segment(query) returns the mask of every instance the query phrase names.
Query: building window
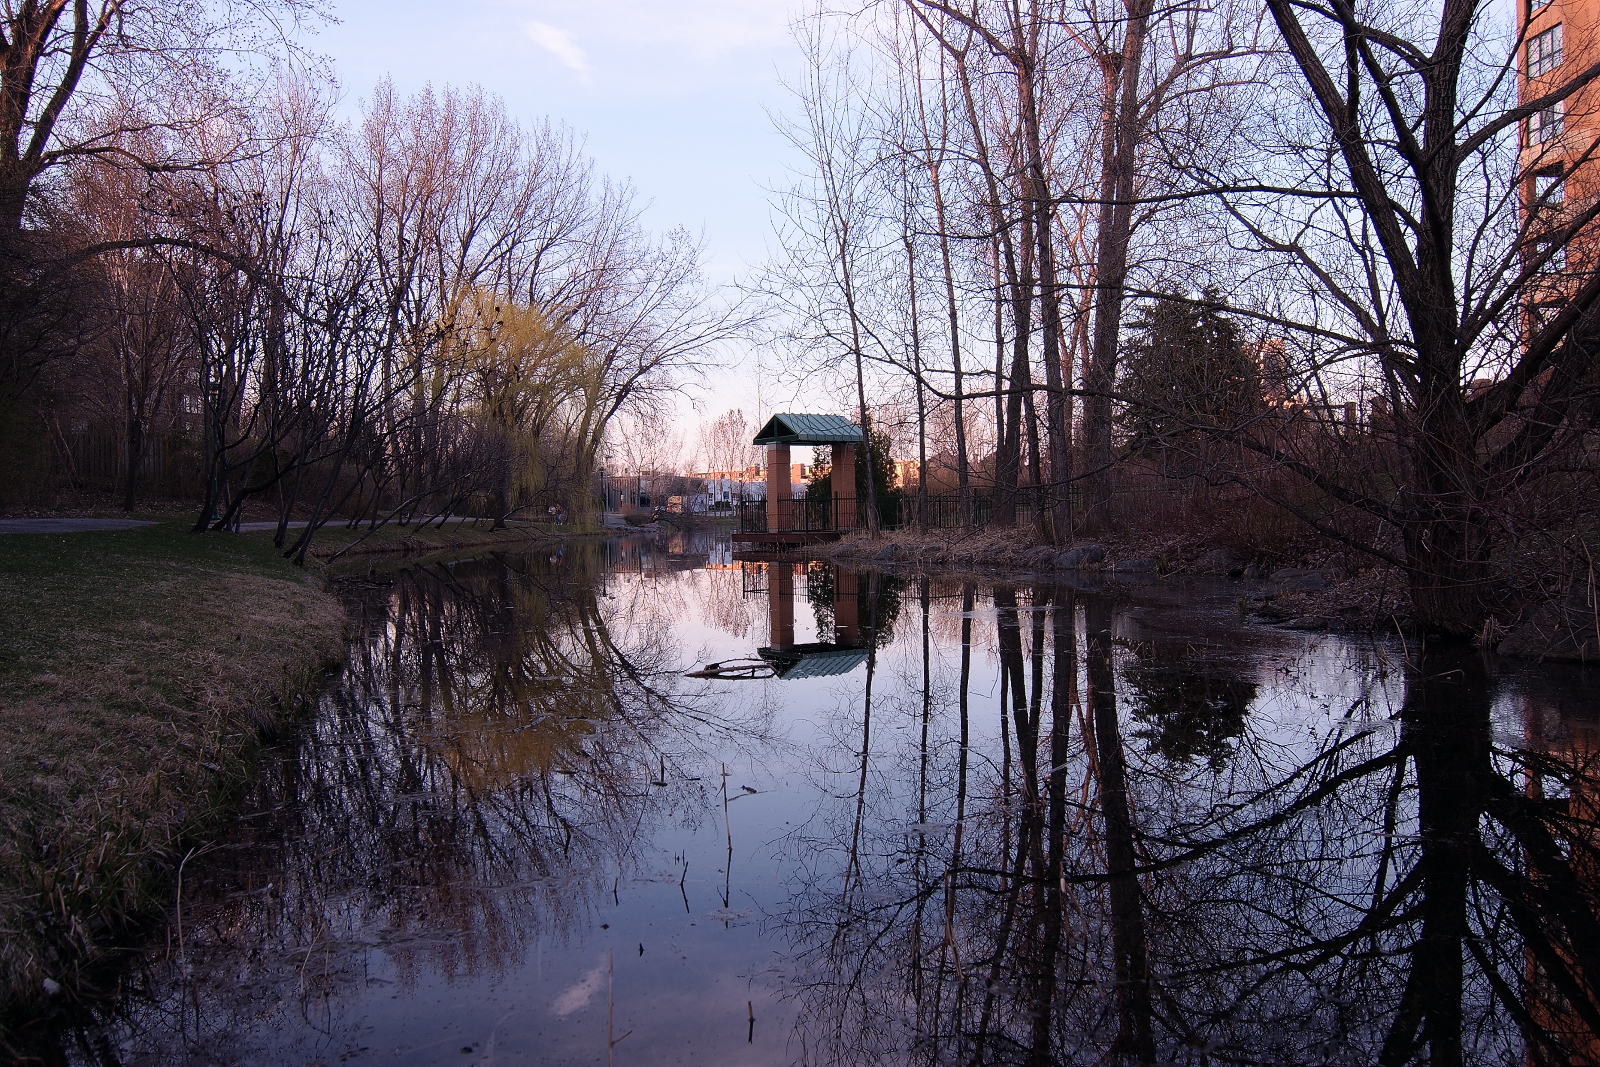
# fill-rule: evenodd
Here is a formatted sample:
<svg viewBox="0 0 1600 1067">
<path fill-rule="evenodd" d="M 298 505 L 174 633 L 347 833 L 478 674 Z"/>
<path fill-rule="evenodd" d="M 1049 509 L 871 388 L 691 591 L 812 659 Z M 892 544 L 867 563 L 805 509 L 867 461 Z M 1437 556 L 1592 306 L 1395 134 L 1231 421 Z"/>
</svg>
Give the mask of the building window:
<svg viewBox="0 0 1600 1067">
<path fill-rule="evenodd" d="M 1564 305 L 1557 302 L 1538 302 L 1528 305 L 1528 311 L 1531 325 L 1535 328 L 1541 328 L 1551 322 Z"/>
<path fill-rule="evenodd" d="M 1536 203 L 1545 206 L 1551 206 L 1560 205 L 1564 200 L 1564 186 L 1560 172 L 1536 174 L 1535 183 Z"/>
<path fill-rule="evenodd" d="M 1543 144 L 1560 135 L 1562 124 L 1561 108 L 1559 104 L 1535 112 L 1528 118 L 1528 139 L 1530 144 Z"/>
<path fill-rule="evenodd" d="M 1538 271 L 1543 274 L 1559 273 L 1565 270 L 1566 262 L 1566 245 L 1549 238 L 1536 240 L 1534 244 L 1534 251 L 1536 258 L 1549 255 L 1539 267 Z"/>
<path fill-rule="evenodd" d="M 1532 37 L 1527 44 L 1527 76 L 1533 78 L 1544 74 L 1558 67 L 1562 60 L 1561 27 L 1559 24 Z"/>
</svg>

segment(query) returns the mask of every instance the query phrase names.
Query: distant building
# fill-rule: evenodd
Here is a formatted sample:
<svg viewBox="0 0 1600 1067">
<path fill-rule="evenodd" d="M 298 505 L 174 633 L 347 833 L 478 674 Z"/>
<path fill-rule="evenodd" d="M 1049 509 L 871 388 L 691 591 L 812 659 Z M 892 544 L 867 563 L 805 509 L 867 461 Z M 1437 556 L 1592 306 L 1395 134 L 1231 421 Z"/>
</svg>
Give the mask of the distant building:
<svg viewBox="0 0 1600 1067">
<path fill-rule="evenodd" d="M 736 508 L 740 501 L 761 501 L 766 499 L 767 473 L 764 465 L 755 464 L 739 469 L 695 472 L 689 476 L 704 481 L 712 507 L 723 502 Z M 802 496 L 810 470 L 806 464 L 790 464 L 791 484 L 799 489 L 797 497 Z"/>
<path fill-rule="evenodd" d="M 1582 232 L 1564 248 L 1556 247 L 1555 233 L 1568 225 L 1576 212 L 1588 209 L 1600 192 L 1589 155 L 1600 130 L 1600 87 L 1591 82 L 1556 104 L 1533 113 L 1523 123 L 1519 161 L 1523 187 L 1519 190 L 1528 237 L 1523 250 L 1524 263 L 1538 263 L 1539 274 L 1528 302 L 1529 328 L 1535 327 L 1566 300 L 1576 276 L 1595 267 L 1594 233 Z M 1516 5 L 1523 52 L 1519 59 L 1519 101 L 1526 101 L 1550 92 L 1600 59 L 1600 3 L 1595 0 L 1554 0 L 1540 4 L 1522 0 Z"/>
<path fill-rule="evenodd" d="M 645 471 L 635 474 L 604 474 L 599 479 L 606 509 L 615 511 L 666 506 L 670 497 L 687 497 L 708 492 L 703 482 L 698 476 L 656 471 Z"/>
</svg>

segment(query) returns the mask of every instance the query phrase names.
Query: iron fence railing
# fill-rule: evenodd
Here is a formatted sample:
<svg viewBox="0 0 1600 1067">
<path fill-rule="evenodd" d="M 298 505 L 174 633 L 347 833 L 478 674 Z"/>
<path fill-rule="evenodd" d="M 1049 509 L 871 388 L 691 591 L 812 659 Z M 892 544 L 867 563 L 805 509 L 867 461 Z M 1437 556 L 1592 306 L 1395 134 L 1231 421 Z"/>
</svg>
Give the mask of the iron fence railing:
<svg viewBox="0 0 1600 1067">
<path fill-rule="evenodd" d="M 1122 483 L 1112 490 L 1112 508 L 1119 521 L 1134 524 L 1175 520 L 1194 507 L 1206 509 L 1222 504 L 1224 494 L 1198 480 L 1155 477 Z M 999 501 L 991 489 L 971 492 L 969 521 L 964 523 L 959 492 L 930 493 L 923 502 L 913 489 L 902 489 L 880 498 L 878 510 L 879 527 L 885 529 L 919 526 L 935 529 L 954 529 L 969 525 L 982 528 L 994 524 Z M 820 533 L 867 527 L 866 503 L 858 498 L 834 498 L 830 500 L 780 500 L 776 524 L 768 523 L 768 501 L 745 501 L 738 506 L 740 532 Z M 1054 487 L 1020 486 L 1015 495 L 1015 525 L 1032 525 L 1039 508 L 1050 508 L 1054 494 L 1063 491 Z M 1082 489 L 1075 484 L 1067 490 L 1073 514 L 1082 515 Z"/>
<path fill-rule="evenodd" d="M 53 436 L 50 457 L 51 473 L 54 478 L 80 489 L 103 490 L 120 488 L 125 482 L 128 465 L 128 447 L 125 435 L 112 427 L 89 426 L 63 431 Z M 198 444 L 184 434 L 151 433 L 144 441 L 137 477 L 139 490 L 166 493 L 180 492 L 197 484 L 200 461 Z"/>
<path fill-rule="evenodd" d="M 768 501 L 744 501 L 739 504 L 739 528 L 742 533 L 774 532 L 797 533 L 817 533 L 866 526 L 865 502 L 852 498 L 835 497 L 827 500 L 798 499 L 777 502 L 776 523 L 770 523 Z"/>
</svg>

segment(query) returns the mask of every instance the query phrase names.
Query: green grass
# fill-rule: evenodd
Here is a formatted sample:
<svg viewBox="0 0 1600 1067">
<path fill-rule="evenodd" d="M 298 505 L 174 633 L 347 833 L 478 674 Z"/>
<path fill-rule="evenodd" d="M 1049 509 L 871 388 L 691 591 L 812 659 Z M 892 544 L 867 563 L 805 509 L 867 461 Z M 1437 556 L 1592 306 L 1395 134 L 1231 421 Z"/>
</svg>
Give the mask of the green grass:
<svg viewBox="0 0 1600 1067">
<path fill-rule="evenodd" d="M 266 536 L 192 535 L 185 520 L 160 517 L 154 526 L 114 532 L 0 535 L 0 827 L 0 1030 L 36 1006 L 46 977 L 73 994 L 83 992 L 83 976 L 117 934 L 164 904 L 169 872 L 182 844 L 214 823 L 247 773 L 257 738 L 278 728 L 285 714 L 342 655 L 343 610 L 322 588 L 320 577 L 283 561 Z"/>
</svg>

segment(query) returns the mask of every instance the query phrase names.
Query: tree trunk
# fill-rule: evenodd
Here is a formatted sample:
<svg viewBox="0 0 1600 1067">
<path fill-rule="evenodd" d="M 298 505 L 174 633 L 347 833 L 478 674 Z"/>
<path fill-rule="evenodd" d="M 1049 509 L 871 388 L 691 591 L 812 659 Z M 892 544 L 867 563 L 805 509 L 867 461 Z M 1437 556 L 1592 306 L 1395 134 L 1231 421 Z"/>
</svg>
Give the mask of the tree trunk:
<svg viewBox="0 0 1600 1067">
<path fill-rule="evenodd" d="M 991 243 L 994 291 L 994 334 L 995 340 L 994 393 L 995 425 L 994 450 L 990 475 L 990 523 L 996 522 L 995 512 L 999 505 L 998 492 L 1000 458 L 1002 443 L 1006 435 L 1004 366 L 1006 350 L 1004 331 L 1004 302 L 999 261 L 998 239 Z"/>
<path fill-rule="evenodd" d="M 1414 618 L 1424 631 L 1467 637 L 1480 633 L 1497 600 L 1490 557 L 1491 541 L 1490 512 L 1483 504 L 1484 474 L 1476 456 L 1459 381 L 1460 369 L 1450 356 L 1426 358 L 1426 372 L 1421 383 L 1422 404 L 1409 433 L 1409 465 L 1401 530 Z"/>
<path fill-rule="evenodd" d="M 1030 218 L 1025 214 L 1022 219 L 1021 268 L 1010 276 L 1012 316 L 1012 363 L 1006 399 L 1006 430 L 996 458 L 995 525 L 1005 528 L 1013 527 L 1016 521 L 1017 493 L 1020 477 L 1023 430 L 1023 405 L 1031 386 L 1029 359 L 1033 279 L 1033 244 Z M 996 204 L 995 215 L 999 221 L 1000 213 Z"/>
<path fill-rule="evenodd" d="M 0 247 L 10 248 L 15 247 L 23 232 L 22 226 L 28 192 L 31 185 L 32 175 L 25 173 L 19 162 L 0 162 Z"/>
<path fill-rule="evenodd" d="M 1414 618 L 1423 630 L 1467 638 L 1480 633 L 1496 605 L 1496 585 L 1489 555 L 1490 531 L 1486 512 L 1468 506 L 1444 508 L 1437 499 L 1424 502 L 1431 507 L 1425 517 L 1408 520 L 1402 532 L 1408 566 L 1408 580 Z"/>
<path fill-rule="evenodd" d="M 124 496 L 123 506 L 125 511 L 133 512 L 136 501 L 138 472 L 143 456 L 145 446 L 143 420 L 138 413 L 131 413 L 127 422 L 126 445 L 127 468 L 125 473 Z"/>
<path fill-rule="evenodd" d="M 1102 115 L 1102 174 L 1098 215 L 1096 288 L 1091 355 L 1085 374 L 1084 434 L 1087 457 L 1085 523 L 1090 530 L 1103 533 L 1111 527 L 1112 461 L 1111 391 L 1115 388 L 1121 315 L 1127 274 L 1127 253 L 1131 234 L 1136 148 L 1140 138 L 1140 75 L 1152 0 L 1135 0 L 1129 4 L 1122 56 L 1101 58 L 1105 74 L 1105 105 Z"/>
<path fill-rule="evenodd" d="M 1052 203 L 1045 164 L 1034 78 L 1033 57 L 1030 50 L 1026 63 L 1018 63 L 1019 100 L 1028 157 L 1027 161 L 1030 208 L 1037 245 L 1043 352 L 1047 390 L 1048 489 L 1042 479 L 1037 482 L 1036 516 L 1047 539 L 1058 544 L 1072 537 L 1072 524 L 1068 486 L 1070 471 L 1066 401 L 1061 364 L 1062 342 L 1060 299 L 1052 238 Z"/>
<path fill-rule="evenodd" d="M 908 224 L 902 235 L 907 257 L 910 327 L 918 439 L 918 473 L 917 496 L 918 526 L 924 533 L 928 528 L 928 497 L 926 475 L 927 452 L 926 445 L 926 404 L 924 376 L 921 356 L 916 284 L 916 270 L 914 244 Z"/>
<path fill-rule="evenodd" d="M 963 527 L 971 526 L 972 518 L 970 476 L 965 421 L 964 378 L 962 365 L 958 308 L 945 205 L 940 177 L 945 141 L 945 127 L 941 127 L 941 140 L 938 161 L 934 156 L 924 114 L 923 119 L 924 146 L 928 153 L 928 167 L 945 284 L 954 382 L 954 429 L 956 441 L 958 492 L 958 522 Z M 945 81 L 941 76 L 941 90 Z"/>
</svg>

